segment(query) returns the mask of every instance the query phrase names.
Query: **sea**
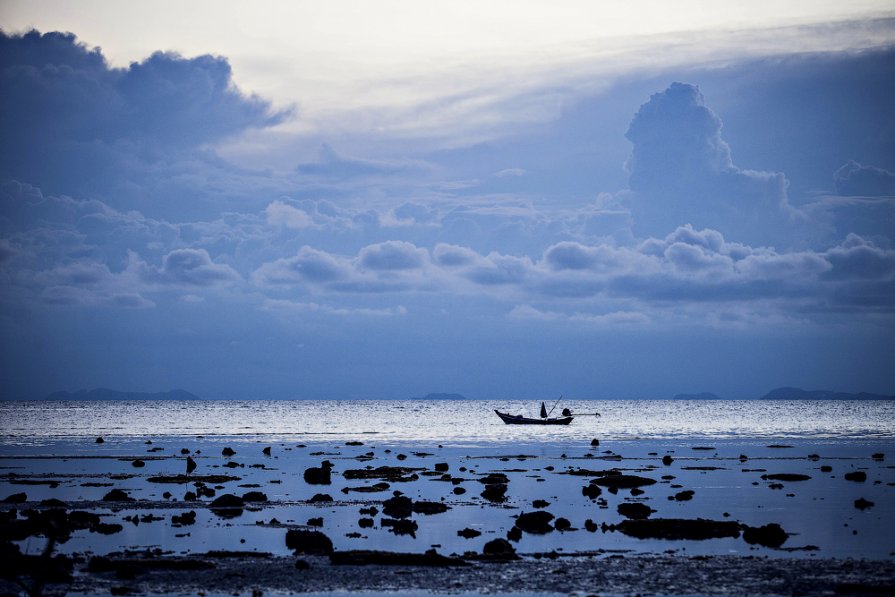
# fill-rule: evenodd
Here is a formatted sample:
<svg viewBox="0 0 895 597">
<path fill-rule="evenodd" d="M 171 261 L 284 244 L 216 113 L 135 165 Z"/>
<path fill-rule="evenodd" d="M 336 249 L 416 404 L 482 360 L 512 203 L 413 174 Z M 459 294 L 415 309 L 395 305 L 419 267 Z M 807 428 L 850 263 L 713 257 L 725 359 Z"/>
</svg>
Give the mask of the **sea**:
<svg viewBox="0 0 895 597">
<path fill-rule="evenodd" d="M 569 426 L 522 426 L 502 424 L 494 410 L 536 417 L 541 403 L 527 401 L 448 400 L 395 400 L 291 401 L 229 400 L 217 401 L 0 401 L 0 446 L 35 445 L 61 439 L 100 436 L 135 438 L 193 436 L 258 436 L 272 440 L 349 440 L 372 436 L 381 443 L 432 442 L 458 444 L 573 442 L 600 440 L 675 439 L 720 439 L 895 440 L 895 401 L 825 401 L 633 400 L 563 401 L 555 407 L 552 417 L 568 407 L 577 416 Z"/>
</svg>

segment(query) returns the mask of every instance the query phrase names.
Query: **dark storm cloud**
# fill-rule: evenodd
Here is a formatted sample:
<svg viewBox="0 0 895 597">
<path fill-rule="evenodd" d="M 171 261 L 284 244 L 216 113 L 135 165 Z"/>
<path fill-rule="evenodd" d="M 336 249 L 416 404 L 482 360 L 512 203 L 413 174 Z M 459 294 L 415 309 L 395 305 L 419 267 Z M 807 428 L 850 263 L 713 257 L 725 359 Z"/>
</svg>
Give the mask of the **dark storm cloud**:
<svg viewBox="0 0 895 597">
<path fill-rule="evenodd" d="M 23 180 L 57 192 L 76 193 L 87 190 L 106 189 L 126 172 L 146 176 L 150 165 L 165 162 L 192 150 L 191 160 L 215 162 L 196 148 L 254 127 L 266 127 L 280 122 L 287 113 L 272 111 L 269 102 L 241 93 L 233 83 L 231 67 L 225 58 L 206 55 L 188 59 L 172 53 L 157 53 L 124 69 L 110 68 L 98 48 L 90 50 L 71 34 L 54 32 L 41 34 L 33 31 L 18 36 L 0 32 L 0 173 L 0 177 Z"/>
</svg>

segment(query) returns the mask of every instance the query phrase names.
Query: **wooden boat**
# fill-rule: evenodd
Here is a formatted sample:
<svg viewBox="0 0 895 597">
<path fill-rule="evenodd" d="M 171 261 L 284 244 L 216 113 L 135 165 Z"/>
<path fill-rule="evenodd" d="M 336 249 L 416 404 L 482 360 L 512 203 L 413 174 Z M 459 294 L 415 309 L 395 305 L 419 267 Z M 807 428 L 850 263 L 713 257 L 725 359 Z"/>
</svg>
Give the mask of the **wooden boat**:
<svg viewBox="0 0 895 597">
<path fill-rule="evenodd" d="M 575 417 L 569 416 L 557 418 L 528 418 L 521 415 L 512 415 L 495 410 L 495 412 L 505 424 L 536 425 L 569 425 Z"/>
</svg>

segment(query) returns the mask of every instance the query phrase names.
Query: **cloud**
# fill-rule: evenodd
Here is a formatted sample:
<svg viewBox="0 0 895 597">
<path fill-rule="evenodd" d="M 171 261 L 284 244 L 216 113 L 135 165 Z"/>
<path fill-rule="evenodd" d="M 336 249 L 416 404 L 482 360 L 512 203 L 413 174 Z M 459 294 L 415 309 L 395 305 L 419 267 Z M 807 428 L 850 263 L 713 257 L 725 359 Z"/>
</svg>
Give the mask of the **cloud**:
<svg viewBox="0 0 895 597">
<path fill-rule="evenodd" d="M 674 82 L 664 91 L 653 95 L 637 111 L 626 133 L 633 146 L 627 165 L 635 229 L 655 234 L 667 225 L 668 220 L 707 227 L 752 240 L 766 241 L 781 233 L 782 228 L 792 228 L 795 211 L 788 205 L 786 177 L 780 173 L 741 169 L 733 163 L 729 146 L 722 136 L 722 120 L 706 105 L 703 95 L 695 85 Z"/>
<path fill-rule="evenodd" d="M 895 173 L 879 168 L 871 166 L 864 166 L 853 160 L 850 160 L 834 173 L 834 181 L 838 195 L 875 197 L 886 196 L 895 196 Z"/>
<path fill-rule="evenodd" d="M 301 229 L 310 227 L 314 225 L 313 220 L 309 214 L 303 210 L 292 206 L 280 200 L 269 203 L 265 210 L 267 221 L 270 225 L 277 226 L 281 226 L 292 229 Z"/>
<path fill-rule="evenodd" d="M 266 285 L 290 285 L 304 283 L 319 284 L 337 281 L 347 278 L 351 274 L 352 268 L 348 261 L 304 245 L 295 256 L 264 264 L 252 275 L 255 280 Z"/>
<path fill-rule="evenodd" d="M 643 313 L 627 311 L 618 311 L 601 314 L 596 314 L 576 312 L 570 314 L 552 311 L 540 310 L 524 303 L 515 307 L 506 316 L 511 319 L 553 322 L 569 322 L 600 327 L 605 326 L 630 325 L 642 326 L 651 323 L 650 317 Z"/>
<path fill-rule="evenodd" d="M 197 249 L 187 248 L 173 250 L 163 257 L 161 269 L 141 262 L 138 267 L 145 282 L 156 284 L 172 284 L 190 286 L 210 286 L 233 283 L 241 280 L 240 276 L 230 265 L 215 263 L 205 249 Z"/>
<path fill-rule="evenodd" d="M 855 279 L 869 279 L 876 280 L 890 278 L 895 274 L 895 250 L 885 250 L 855 234 L 850 234 L 839 246 L 829 249 L 824 255 L 833 267 L 827 273 L 827 278 L 840 280 Z"/>
<path fill-rule="evenodd" d="M 405 315 L 408 311 L 403 305 L 392 308 L 362 308 L 338 307 L 312 302 L 301 302 L 279 299 L 265 299 L 262 308 L 267 311 L 299 315 L 359 316 L 364 317 L 388 317 Z"/>
<path fill-rule="evenodd" d="M 300 174 L 332 180 L 346 180 L 356 178 L 370 178 L 393 177 L 401 175 L 418 175 L 430 173 L 433 169 L 431 165 L 421 160 L 399 159 L 370 159 L 348 156 L 338 152 L 328 144 L 324 142 L 319 149 L 318 161 L 298 165 L 295 170 Z"/>
<path fill-rule="evenodd" d="M 363 269 L 377 271 L 394 271 L 420 269 L 427 260 L 428 254 L 424 249 L 418 248 L 412 244 L 404 241 L 387 241 L 387 242 L 370 245 L 361 250 L 358 256 L 359 264 Z"/>
</svg>

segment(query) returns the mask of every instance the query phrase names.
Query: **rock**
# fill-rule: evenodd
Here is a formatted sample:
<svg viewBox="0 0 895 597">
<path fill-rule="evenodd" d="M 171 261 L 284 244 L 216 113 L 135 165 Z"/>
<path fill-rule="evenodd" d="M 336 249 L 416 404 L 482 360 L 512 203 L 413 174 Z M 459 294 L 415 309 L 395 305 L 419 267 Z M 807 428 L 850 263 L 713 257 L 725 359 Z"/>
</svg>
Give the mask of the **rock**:
<svg viewBox="0 0 895 597">
<path fill-rule="evenodd" d="M 27 494 L 25 492 L 12 494 L 6 497 L 3 501 L 3 503 L 14 504 L 24 503 L 27 502 Z"/>
<path fill-rule="evenodd" d="M 582 494 L 587 497 L 593 500 L 600 496 L 602 492 L 601 488 L 595 484 L 591 483 L 592 484 L 587 485 L 582 488 Z"/>
<path fill-rule="evenodd" d="M 596 447 L 600 445 L 599 439 L 595 438 L 591 440 L 590 445 L 592 447 Z"/>
<path fill-rule="evenodd" d="M 413 503 L 410 497 L 397 495 L 383 502 L 383 513 L 387 516 L 394 518 L 409 518 L 413 510 Z"/>
<path fill-rule="evenodd" d="M 318 527 L 323 527 L 323 518 L 321 517 L 317 517 L 313 518 L 309 518 L 307 522 L 307 526 Z"/>
<path fill-rule="evenodd" d="M 746 526 L 743 533 L 743 539 L 750 544 L 758 544 L 767 547 L 776 548 L 781 546 L 787 540 L 787 534 L 777 523 L 771 523 L 760 527 L 752 527 Z"/>
<path fill-rule="evenodd" d="M 718 521 L 703 519 L 659 519 L 626 520 L 616 525 L 609 526 L 608 530 L 618 531 L 626 535 L 641 539 L 692 540 L 700 540 L 729 537 L 736 538 L 740 536 L 740 524 L 734 521 Z"/>
<path fill-rule="evenodd" d="M 197 501 L 197 494 L 191 491 L 187 491 L 184 496 L 183 501 Z"/>
<path fill-rule="evenodd" d="M 630 495 L 635 497 L 641 495 L 645 493 L 644 491 L 640 489 L 635 487 L 630 490 Z"/>
<path fill-rule="evenodd" d="M 629 519 L 640 520 L 648 518 L 655 510 L 642 503 L 623 502 L 616 507 L 619 514 Z"/>
<path fill-rule="evenodd" d="M 197 467 L 197 466 L 196 462 L 192 458 L 188 456 L 186 462 L 186 471 L 187 475 L 188 475 L 194 471 Z"/>
<path fill-rule="evenodd" d="M 500 538 L 496 538 L 486 543 L 482 550 L 483 559 L 498 561 L 513 560 L 519 559 L 513 546 L 507 540 Z"/>
<path fill-rule="evenodd" d="M 414 521 L 410 520 L 387 518 L 381 518 L 381 526 L 384 528 L 389 528 L 391 532 L 397 535 L 409 535 L 415 538 L 415 534 L 418 529 L 418 524 Z"/>
<path fill-rule="evenodd" d="M 664 455 L 662 459 L 662 463 L 667 466 L 672 464 L 674 460 L 670 455 Z"/>
<path fill-rule="evenodd" d="M 480 495 L 487 500 L 493 503 L 501 503 L 507 500 L 505 496 L 507 489 L 507 484 L 490 484 L 485 486 L 484 490 L 482 491 Z"/>
<path fill-rule="evenodd" d="M 809 475 L 792 473 L 776 473 L 772 474 L 767 474 L 760 476 L 764 480 L 772 480 L 792 482 L 810 480 L 811 478 Z"/>
<path fill-rule="evenodd" d="M 232 494 L 224 494 L 211 502 L 210 507 L 213 508 L 242 508 L 245 504 L 243 499 Z"/>
<path fill-rule="evenodd" d="M 554 525 L 555 529 L 559 531 L 565 531 L 571 529 L 571 524 L 569 520 L 565 518 L 560 517 L 556 519 Z"/>
<path fill-rule="evenodd" d="M 265 493 L 258 491 L 249 491 L 242 496 L 242 500 L 245 502 L 249 502 L 264 503 L 269 502 L 268 497 Z"/>
<path fill-rule="evenodd" d="M 532 506 L 537 509 L 542 509 L 547 507 L 551 504 L 545 500 L 539 499 L 532 502 Z"/>
<path fill-rule="evenodd" d="M 456 495 L 461 495 L 466 493 L 466 489 L 458 486 L 453 488 L 452 492 Z"/>
<path fill-rule="evenodd" d="M 358 526 L 362 528 L 372 528 L 375 523 L 374 519 L 370 518 L 363 517 L 358 520 Z"/>
<path fill-rule="evenodd" d="M 692 490 L 685 490 L 680 492 L 679 492 L 674 495 L 674 500 L 679 501 L 690 501 L 693 497 L 695 492 Z"/>
<path fill-rule="evenodd" d="M 874 502 L 868 501 L 862 497 L 854 501 L 854 508 L 862 510 L 875 506 Z"/>
<path fill-rule="evenodd" d="M 104 535 L 111 535 L 119 532 L 123 530 L 123 526 L 119 524 L 113 523 L 98 523 L 90 528 L 90 531 L 96 533 Z"/>
<path fill-rule="evenodd" d="M 820 471 L 823 472 L 832 472 L 832 466 L 828 465 L 823 465 L 820 467 Z"/>
<path fill-rule="evenodd" d="M 875 460 L 880 461 L 884 460 L 885 456 L 884 453 L 875 453 L 872 455 L 872 459 Z"/>
<path fill-rule="evenodd" d="M 180 515 L 173 515 L 171 519 L 173 525 L 178 526 L 186 526 L 194 524 L 196 519 L 196 511 L 187 511 L 189 512 L 184 512 Z"/>
<path fill-rule="evenodd" d="M 330 564 L 337 565 L 360 566 L 366 565 L 422 567 L 443 567 L 468 566 L 469 564 L 462 559 L 440 555 L 433 548 L 422 554 L 361 550 L 338 551 L 330 554 Z"/>
<path fill-rule="evenodd" d="M 306 561 L 301 559 L 297 559 L 295 562 L 294 567 L 297 570 L 306 570 L 310 569 L 310 564 Z"/>
<path fill-rule="evenodd" d="M 598 478 L 592 481 L 592 483 L 609 488 L 624 489 L 629 489 L 635 487 L 647 486 L 657 483 L 654 479 L 633 475 L 618 474 L 616 475 L 609 475 Z"/>
<path fill-rule="evenodd" d="M 437 471 L 441 472 L 445 472 L 449 470 L 449 464 L 447 463 L 436 463 L 434 466 L 434 470 Z"/>
<path fill-rule="evenodd" d="M 353 447 L 360 446 L 364 446 L 363 442 L 357 441 L 348 441 L 344 444 L 347 446 L 351 446 Z"/>
<path fill-rule="evenodd" d="M 295 555 L 328 555 L 333 553 L 333 545 L 331 540 L 323 532 L 298 529 L 291 529 L 287 531 L 285 540 L 287 548 L 293 550 Z"/>
<path fill-rule="evenodd" d="M 97 437 L 95 441 L 95 443 L 100 444 L 104 443 L 104 439 L 101 437 Z"/>
<path fill-rule="evenodd" d="M 416 472 L 427 470 L 422 468 L 379 466 L 381 467 L 366 469 L 351 469 L 347 470 L 343 473 L 343 477 L 350 480 L 361 479 L 380 479 L 390 482 L 410 482 L 420 479 Z"/>
<path fill-rule="evenodd" d="M 232 448 L 228 447 L 224 447 L 222 450 L 222 455 L 226 457 L 230 457 L 232 456 L 236 453 Z"/>
<path fill-rule="evenodd" d="M 369 506 L 371 507 L 364 508 L 360 508 L 359 512 L 363 515 L 374 516 L 379 513 L 378 509 L 374 506 Z"/>
<path fill-rule="evenodd" d="M 844 479 L 849 481 L 862 482 L 866 481 L 867 476 L 864 471 L 855 471 L 853 472 L 849 472 L 844 475 Z"/>
<path fill-rule="evenodd" d="M 593 520 L 589 519 L 585 520 L 584 526 L 587 531 L 592 533 L 597 531 L 599 527 L 598 526 Z"/>
<path fill-rule="evenodd" d="M 119 489 L 113 489 L 106 494 L 102 499 L 102 501 L 108 501 L 126 502 L 135 501 L 127 493 Z"/>
<path fill-rule="evenodd" d="M 331 478 L 332 464 L 328 460 L 324 460 L 319 467 L 312 467 L 305 470 L 303 475 L 306 483 L 314 485 L 331 484 Z"/>
<path fill-rule="evenodd" d="M 509 484 L 509 479 L 505 474 L 501 473 L 490 473 L 482 477 L 477 480 L 484 485 L 501 484 Z"/>
<path fill-rule="evenodd" d="M 186 448 L 182 448 L 180 451 L 181 455 L 186 455 L 190 453 L 190 450 Z"/>
<path fill-rule="evenodd" d="M 69 507 L 67 503 L 63 501 L 56 498 L 50 498 L 39 501 L 39 506 L 50 508 L 59 508 L 66 509 Z"/>
<path fill-rule="evenodd" d="M 515 526 L 528 533 L 533 534 L 545 534 L 554 530 L 554 527 L 549 523 L 554 519 L 553 515 L 545 511 L 537 511 L 533 512 L 520 514 L 516 519 Z"/>
<path fill-rule="evenodd" d="M 310 503 L 321 503 L 332 502 L 333 498 L 328 494 L 318 493 L 313 496 L 307 501 Z"/>
<path fill-rule="evenodd" d="M 341 491 L 346 494 L 353 492 L 360 493 L 376 493 L 386 491 L 390 489 L 390 484 L 383 482 L 368 486 L 344 487 Z"/>
<path fill-rule="evenodd" d="M 479 531 L 469 528 L 464 528 L 464 529 L 457 531 L 457 535 L 466 539 L 474 538 L 480 536 L 482 533 Z"/>
<path fill-rule="evenodd" d="M 139 459 L 136 459 L 131 462 L 132 467 L 139 468 L 145 467 L 145 463 L 144 461 Z"/>
<path fill-rule="evenodd" d="M 272 448 L 270 446 L 266 446 L 268 447 L 263 448 L 262 453 L 266 456 L 270 456 Z"/>
<path fill-rule="evenodd" d="M 449 508 L 448 506 L 439 502 L 423 501 L 413 502 L 412 509 L 413 512 L 418 514 L 431 515 L 446 512 Z"/>
</svg>

